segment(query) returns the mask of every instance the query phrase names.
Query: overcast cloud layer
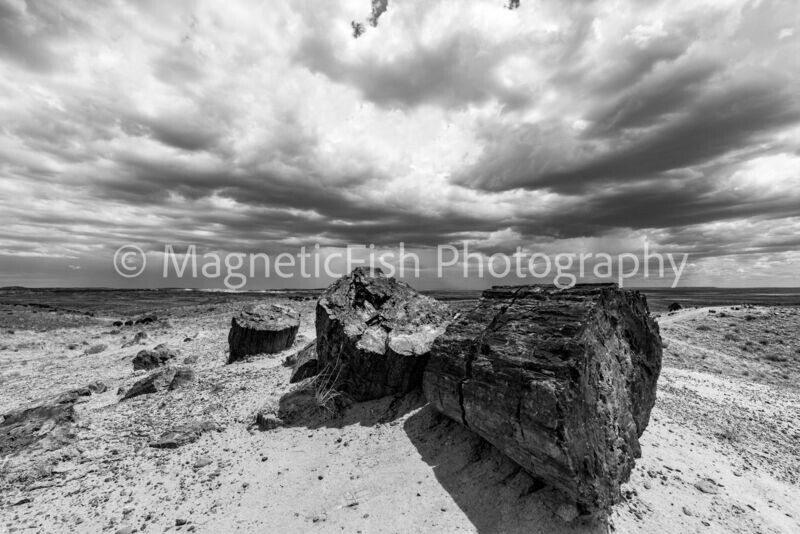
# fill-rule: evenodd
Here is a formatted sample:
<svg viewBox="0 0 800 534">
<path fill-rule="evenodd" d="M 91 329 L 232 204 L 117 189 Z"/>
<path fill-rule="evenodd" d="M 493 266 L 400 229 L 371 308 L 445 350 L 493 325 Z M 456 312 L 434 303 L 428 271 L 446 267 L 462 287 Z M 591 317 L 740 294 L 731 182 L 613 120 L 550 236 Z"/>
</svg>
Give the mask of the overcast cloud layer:
<svg viewBox="0 0 800 534">
<path fill-rule="evenodd" d="M 351 22 L 370 19 L 370 0 L 281 2 L 0 0 L 0 285 L 121 285 L 110 264 L 114 249 L 127 242 L 162 251 L 164 243 L 195 244 L 208 250 L 277 251 L 302 245 L 364 243 L 426 247 L 466 240 L 488 253 L 515 250 L 636 252 L 645 237 L 654 248 L 693 254 L 683 283 L 699 285 L 797 285 L 800 256 L 800 13 L 794 1 L 563 2 L 522 0 L 520 9 L 506 10 L 503 1 L 392 0 L 376 25 L 354 40 Z"/>
</svg>

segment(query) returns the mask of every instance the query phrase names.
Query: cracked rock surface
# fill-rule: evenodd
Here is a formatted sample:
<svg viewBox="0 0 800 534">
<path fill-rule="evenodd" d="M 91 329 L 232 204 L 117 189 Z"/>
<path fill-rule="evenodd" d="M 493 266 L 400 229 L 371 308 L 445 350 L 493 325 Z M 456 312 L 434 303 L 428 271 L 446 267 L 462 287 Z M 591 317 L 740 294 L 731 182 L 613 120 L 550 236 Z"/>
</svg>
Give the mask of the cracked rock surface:
<svg viewBox="0 0 800 534">
<path fill-rule="evenodd" d="M 359 268 L 331 285 L 319 299 L 316 310 L 317 354 L 319 369 L 333 380 L 338 390 L 345 392 L 359 402 L 389 395 L 408 392 L 421 384 L 422 375 L 432 343 L 444 330 L 452 314 L 445 304 L 418 293 L 407 284 L 385 276 L 380 269 Z"/>
<path fill-rule="evenodd" d="M 565 290 L 542 286 L 497 287 L 486 291 L 476 308 L 457 318 L 434 343 L 422 385 L 427 399 L 441 412 L 473 430 L 535 476 L 560 489 L 587 510 L 605 509 L 620 499 L 620 484 L 626 481 L 640 452 L 639 437 L 646 427 L 655 401 L 662 351 L 658 325 L 650 315 L 645 298 L 637 292 L 620 290 L 614 285 L 581 285 Z"/>
</svg>

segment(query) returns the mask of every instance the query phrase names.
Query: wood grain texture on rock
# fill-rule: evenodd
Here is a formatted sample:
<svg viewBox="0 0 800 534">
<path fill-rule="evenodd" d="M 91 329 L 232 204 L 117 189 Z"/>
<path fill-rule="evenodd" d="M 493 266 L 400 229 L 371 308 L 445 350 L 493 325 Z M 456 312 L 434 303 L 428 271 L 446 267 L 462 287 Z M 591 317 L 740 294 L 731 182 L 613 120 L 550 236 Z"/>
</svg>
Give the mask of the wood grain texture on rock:
<svg viewBox="0 0 800 534">
<path fill-rule="evenodd" d="M 274 305 L 251 305 L 233 318 L 228 338 L 230 350 L 228 360 L 228 364 L 251 355 L 280 352 L 292 346 L 300 325 L 299 314 L 286 306 Z"/>
<path fill-rule="evenodd" d="M 445 304 L 420 294 L 407 284 L 384 275 L 380 269 L 358 268 L 330 286 L 318 300 L 316 311 L 317 352 L 319 370 L 334 381 L 337 389 L 348 394 L 358 402 L 406 392 L 420 386 L 423 372 L 432 343 L 443 331 L 452 314 Z"/>
<path fill-rule="evenodd" d="M 662 352 L 658 325 L 650 315 L 645 298 L 636 291 L 621 290 L 613 285 L 580 285 L 563 291 L 550 286 L 496 287 L 486 291 L 475 309 L 455 319 L 434 343 L 424 377 L 423 387 L 426 397 L 439 411 L 472 429 L 536 477 L 565 492 L 587 511 L 606 509 L 620 498 L 620 484 L 628 479 L 635 460 L 641 453 L 638 439 L 646 427 L 655 399 Z"/>
<path fill-rule="evenodd" d="M 289 382 L 296 383 L 306 379 L 317 375 L 319 371 L 318 361 L 316 351 L 316 340 L 313 340 L 296 354 L 292 372 Z"/>
</svg>

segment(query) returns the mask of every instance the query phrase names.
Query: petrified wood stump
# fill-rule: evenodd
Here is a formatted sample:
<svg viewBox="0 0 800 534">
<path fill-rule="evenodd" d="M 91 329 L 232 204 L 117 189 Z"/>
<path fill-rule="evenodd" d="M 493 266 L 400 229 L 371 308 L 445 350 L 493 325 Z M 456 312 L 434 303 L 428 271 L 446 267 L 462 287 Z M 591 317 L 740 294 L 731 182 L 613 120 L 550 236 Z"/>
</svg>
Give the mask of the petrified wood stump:
<svg viewBox="0 0 800 534">
<path fill-rule="evenodd" d="M 544 286 L 497 287 L 486 291 L 476 308 L 456 319 L 434 343 L 422 383 L 426 397 L 440 412 L 466 425 L 532 474 L 564 492 L 587 510 L 606 509 L 620 498 L 620 484 L 628 479 L 636 457 L 641 455 L 638 438 L 645 429 L 656 395 L 656 383 L 660 372 L 662 351 L 658 324 L 650 317 L 645 297 L 635 291 L 625 291 L 611 285 L 580 285 L 566 291 Z"/>
<path fill-rule="evenodd" d="M 290 308 L 277 305 L 259 305 L 249 307 L 233 318 L 228 340 L 230 350 L 228 364 L 250 355 L 265 353 L 277 353 L 292 346 L 299 327 L 299 314 Z"/>
<path fill-rule="evenodd" d="M 358 402 L 406 392 L 420 386 L 430 347 L 436 337 L 442 333 L 451 315 L 448 307 L 434 299 L 419 294 L 407 284 L 385 276 L 380 269 L 358 268 L 330 286 L 319 299 L 316 310 L 317 354 L 319 370 L 339 391 L 346 392 Z"/>
</svg>

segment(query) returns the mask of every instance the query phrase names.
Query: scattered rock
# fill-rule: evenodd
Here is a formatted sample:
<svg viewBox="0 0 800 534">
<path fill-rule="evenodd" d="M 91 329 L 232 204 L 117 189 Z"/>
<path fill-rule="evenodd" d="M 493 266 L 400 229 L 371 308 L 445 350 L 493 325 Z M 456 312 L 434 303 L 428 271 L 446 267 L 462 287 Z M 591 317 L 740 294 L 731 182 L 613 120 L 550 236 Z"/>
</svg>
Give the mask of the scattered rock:
<svg viewBox="0 0 800 534">
<path fill-rule="evenodd" d="M 146 332 L 139 332 L 135 334 L 133 339 L 122 346 L 122 348 L 127 348 L 141 343 L 145 338 L 146 340 L 148 336 Z"/>
<path fill-rule="evenodd" d="M 92 355 L 100 353 L 106 350 L 107 349 L 107 345 L 103 344 L 98 344 L 90 347 L 86 349 L 84 353 L 87 355 Z"/>
<path fill-rule="evenodd" d="M 318 371 L 318 363 L 316 349 L 316 340 L 313 340 L 296 354 L 292 374 L 290 378 L 290 383 L 295 383 L 307 378 L 317 375 Z"/>
<path fill-rule="evenodd" d="M 112 326 L 116 327 L 120 327 L 124 325 L 123 321 L 114 321 L 112 324 Z"/>
<path fill-rule="evenodd" d="M 168 364 L 177 357 L 177 354 L 162 343 L 151 350 L 146 349 L 141 351 L 133 358 L 132 362 L 134 370 L 151 370 Z"/>
<path fill-rule="evenodd" d="M 209 465 L 213 463 L 212 459 L 206 456 L 202 456 L 197 458 L 195 462 L 193 467 L 196 469 L 200 469 L 201 468 Z"/>
<path fill-rule="evenodd" d="M 191 355 L 184 358 L 183 363 L 187 365 L 191 365 L 196 364 L 199 358 L 197 355 Z"/>
<path fill-rule="evenodd" d="M 67 442 L 70 438 L 69 429 L 76 420 L 75 405 L 83 394 L 81 389 L 75 389 L 37 401 L 25 407 L 3 414 L 0 418 L 0 458 L 20 450 L 45 438 L 51 438 L 55 441 Z M 85 395 L 90 394 L 87 389 Z"/>
<path fill-rule="evenodd" d="M 550 286 L 497 287 L 486 291 L 476 307 L 453 322 L 434 343 L 424 377 L 424 395 L 436 409 L 480 435 L 537 478 L 557 487 L 586 511 L 606 509 L 621 498 L 620 485 L 628 479 L 635 460 L 642 453 L 638 439 L 646 427 L 655 398 L 662 353 L 658 325 L 649 314 L 645 297 L 635 291 L 620 290 L 614 284 L 594 284 L 559 290 Z"/>
<path fill-rule="evenodd" d="M 264 431 L 272 430 L 279 427 L 283 426 L 284 422 L 273 413 L 267 410 L 257 412 L 255 422 L 259 430 Z"/>
<path fill-rule="evenodd" d="M 218 425 L 212 420 L 208 419 L 186 424 L 179 425 L 168 431 L 162 434 L 155 440 L 150 443 L 150 447 L 166 449 L 174 449 L 195 441 L 205 432 L 219 430 Z"/>
<path fill-rule="evenodd" d="M 422 375 L 432 343 L 443 331 L 451 316 L 450 308 L 436 300 L 419 294 L 407 284 L 385 276 L 380 269 L 358 268 L 330 286 L 319 299 L 316 309 L 317 355 L 319 368 L 339 391 L 346 392 L 358 402 L 407 392 L 421 385 Z"/>
<path fill-rule="evenodd" d="M 717 494 L 719 490 L 716 485 L 711 480 L 707 479 L 702 479 L 694 484 L 695 488 L 704 493 L 711 494 Z"/>
<path fill-rule="evenodd" d="M 70 393 L 80 397 L 88 396 L 94 393 L 95 394 L 103 393 L 107 390 L 107 386 L 103 382 L 99 381 L 95 381 L 81 388 L 77 388 L 69 391 L 68 393 Z"/>
<path fill-rule="evenodd" d="M 150 324 L 156 321 L 157 321 L 157 316 L 150 314 L 136 320 L 135 320 L 133 324 L 138 325 L 145 325 Z"/>
<path fill-rule="evenodd" d="M 668 306 L 668 312 L 675 312 L 679 311 L 683 309 L 682 305 L 676 302 L 673 303 Z"/>
<path fill-rule="evenodd" d="M 122 400 L 129 399 L 141 395 L 176 389 L 194 379 L 194 371 L 190 368 L 168 366 L 153 372 L 146 377 L 134 383 L 123 395 Z"/>
<path fill-rule="evenodd" d="M 228 360 L 228 364 L 250 355 L 266 353 L 277 353 L 292 346 L 299 327 L 299 314 L 289 308 L 273 304 L 252 306 L 244 310 L 233 318 L 228 338 L 230 350 Z"/>
</svg>

